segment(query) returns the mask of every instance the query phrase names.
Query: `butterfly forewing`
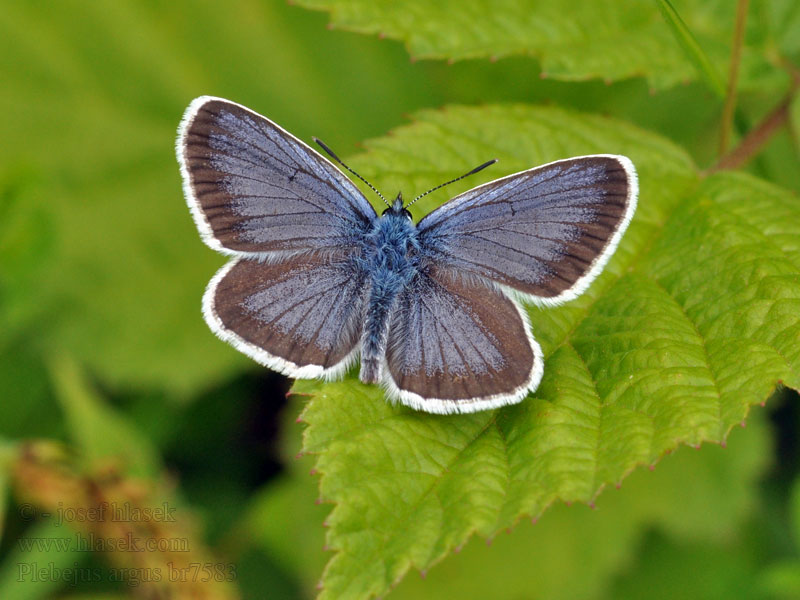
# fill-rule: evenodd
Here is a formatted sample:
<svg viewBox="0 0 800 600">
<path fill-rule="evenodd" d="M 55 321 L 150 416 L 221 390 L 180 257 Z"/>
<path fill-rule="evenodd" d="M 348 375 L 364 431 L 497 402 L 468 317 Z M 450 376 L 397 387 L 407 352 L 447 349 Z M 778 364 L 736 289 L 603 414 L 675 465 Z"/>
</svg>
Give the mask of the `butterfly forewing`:
<svg viewBox="0 0 800 600">
<path fill-rule="evenodd" d="M 204 313 L 209 324 L 220 337 L 264 365 L 294 377 L 334 376 L 344 370 L 355 353 L 360 337 L 366 291 L 365 276 L 352 268 L 349 258 L 313 255 L 297 255 L 275 263 L 267 263 L 246 259 L 234 259 L 217 274 L 207 289 L 204 299 Z"/>
<path fill-rule="evenodd" d="M 455 273 L 431 267 L 424 269 L 399 296 L 390 326 L 386 359 L 388 388 L 404 404 L 433 413 L 472 412 L 516 402 L 538 383 L 542 373 L 543 362 L 539 346 L 532 338 L 521 309 L 513 300 L 475 278 L 462 277 Z"/>
<path fill-rule="evenodd" d="M 269 120 L 233 102 L 211 97 L 201 97 L 192 102 L 185 114 L 179 131 L 177 153 L 183 175 L 187 201 L 204 240 L 214 249 L 231 254 L 242 253 L 274 253 L 310 250 L 355 248 L 358 240 L 376 218 L 375 211 L 355 186 L 324 157 Z"/>
<path fill-rule="evenodd" d="M 615 249 L 635 210 L 638 187 L 635 171 L 628 158 L 612 155 L 596 155 L 562 160 L 496 180 L 462 194 L 431 213 L 419 223 L 421 241 L 441 265 L 483 277 L 517 290 L 535 302 L 554 304 L 574 298 L 581 293 L 601 270 Z"/>
</svg>

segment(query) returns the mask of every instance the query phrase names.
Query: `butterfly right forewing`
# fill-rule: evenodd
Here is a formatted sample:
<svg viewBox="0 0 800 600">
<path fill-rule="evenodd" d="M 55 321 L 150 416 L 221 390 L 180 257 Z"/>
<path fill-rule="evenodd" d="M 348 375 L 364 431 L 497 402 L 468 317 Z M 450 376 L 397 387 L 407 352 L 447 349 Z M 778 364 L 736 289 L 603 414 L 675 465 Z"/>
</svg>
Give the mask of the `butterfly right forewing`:
<svg viewBox="0 0 800 600">
<path fill-rule="evenodd" d="M 484 278 L 513 289 L 530 301 L 541 304 L 557 304 L 577 297 L 599 273 L 613 253 L 635 210 L 638 192 L 636 171 L 628 158 L 615 155 L 593 155 L 562 160 L 495 180 L 457 196 L 422 219 L 419 225 L 421 243 L 440 264 Z"/>
</svg>

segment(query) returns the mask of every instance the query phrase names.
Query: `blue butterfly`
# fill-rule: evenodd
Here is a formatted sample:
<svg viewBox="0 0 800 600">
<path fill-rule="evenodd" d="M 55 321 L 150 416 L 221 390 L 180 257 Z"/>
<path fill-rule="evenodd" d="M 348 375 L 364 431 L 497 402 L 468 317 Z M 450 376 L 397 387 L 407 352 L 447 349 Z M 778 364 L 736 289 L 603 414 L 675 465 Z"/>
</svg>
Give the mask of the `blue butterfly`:
<svg viewBox="0 0 800 600">
<path fill-rule="evenodd" d="M 492 181 L 457 196 L 415 224 L 400 194 L 379 217 L 360 191 L 333 163 L 265 117 L 228 100 L 204 96 L 192 101 L 180 124 L 177 149 L 187 202 L 205 244 L 233 258 L 211 279 L 203 298 L 203 315 L 215 334 L 261 364 L 294 378 L 336 378 L 360 356 L 360 380 L 384 385 L 389 397 L 413 408 L 433 413 L 468 413 L 516 403 L 537 387 L 543 374 L 543 355 L 518 300 L 552 306 L 579 296 L 609 261 L 635 211 L 638 189 L 636 172 L 629 158 L 616 155 L 592 155 L 561 160 Z"/>
</svg>

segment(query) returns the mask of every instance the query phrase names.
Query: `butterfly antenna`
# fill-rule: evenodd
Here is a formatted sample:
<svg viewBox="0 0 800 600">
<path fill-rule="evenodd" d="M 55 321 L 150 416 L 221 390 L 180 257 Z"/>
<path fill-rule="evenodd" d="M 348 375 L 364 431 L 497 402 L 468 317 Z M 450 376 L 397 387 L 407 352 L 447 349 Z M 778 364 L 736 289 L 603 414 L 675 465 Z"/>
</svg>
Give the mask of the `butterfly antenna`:
<svg viewBox="0 0 800 600">
<path fill-rule="evenodd" d="M 342 161 L 327 145 L 314 136 L 312 139 L 328 154 L 336 161 L 366 184 L 374 192 L 380 197 L 387 206 L 391 206 L 385 198 L 372 184 Z"/>
<path fill-rule="evenodd" d="M 441 188 L 458 181 L 466 177 L 476 173 L 484 169 L 497 162 L 499 159 L 492 159 L 464 174 L 456 178 L 441 184 L 421 194 L 415 198 L 404 207 L 407 208 L 420 199 L 425 196 Z"/>
</svg>

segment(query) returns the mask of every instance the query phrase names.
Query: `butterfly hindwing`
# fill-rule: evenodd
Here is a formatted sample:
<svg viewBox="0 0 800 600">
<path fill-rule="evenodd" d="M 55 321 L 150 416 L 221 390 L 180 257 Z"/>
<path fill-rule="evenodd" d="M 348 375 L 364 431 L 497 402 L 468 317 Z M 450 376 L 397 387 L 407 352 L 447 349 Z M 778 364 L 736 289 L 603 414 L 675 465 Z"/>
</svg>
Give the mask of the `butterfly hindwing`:
<svg viewBox="0 0 800 600">
<path fill-rule="evenodd" d="M 375 211 L 352 182 L 320 154 L 266 118 L 238 104 L 222 99 L 206 96 L 195 99 L 187 109 L 179 130 L 177 149 L 187 201 L 204 241 L 214 249 L 229 254 L 291 252 L 324 249 L 344 249 L 356 247 L 359 236 L 369 229 L 376 216 Z"/>
<path fill-rule="evenodd" d="M 542 304 L 555 304 L 575 298 L 591 283 L 613 253 L 635 210 L 638 188 L 635 170 L 628 158 L 614 155 L 595 155 L 561 160 L 484 184 L 454 198 L 422 219 L 419 224 L 421 244 L 444 266 L 483 277 L 518 291 L 528 300 Z"/>
<path fill-rule="evenodd" d="M 542 351 L 532 337 L 523 312 L 515 302 L 502 293 L 475 278 L 463 277 L 453 272 L 432 267 L 421 270 L 412 282 L 401 292 L 393 311 L 386 354 L 385 382 L 391 393 L 403 403 L 414 408 L 436 413 L 472 412 L 517 402 L 539 383 L 543 367 Z"/>
<path fill-rule="evenodd" d="M 233 259 L 217 273 L 208 286 L 203 303 L 205 319 L 218 336 L 260 363 L 291 377 L 332 377 L 344 371 L 356 354 L 361 332 L 366 287 L 363 272 L 352 269 L 350 258 L 313 255 L 297 255 L 278 262 L 270 263 L 244 258 Z"/>
</svg>

